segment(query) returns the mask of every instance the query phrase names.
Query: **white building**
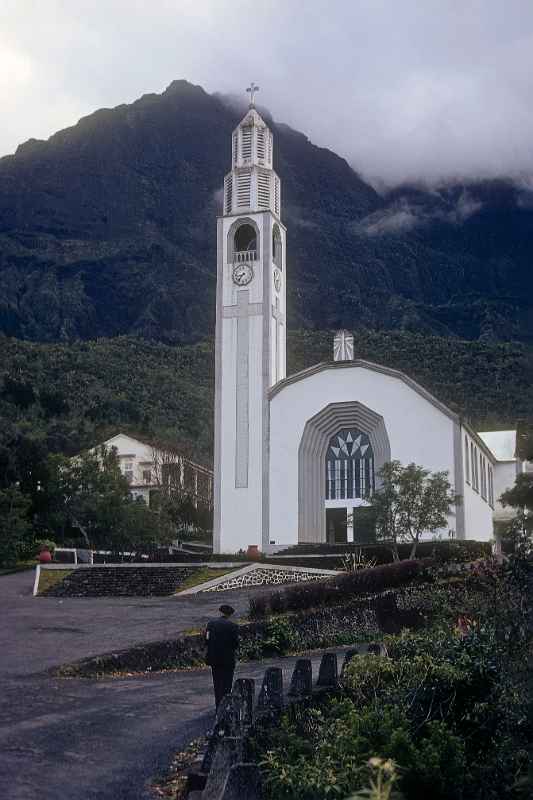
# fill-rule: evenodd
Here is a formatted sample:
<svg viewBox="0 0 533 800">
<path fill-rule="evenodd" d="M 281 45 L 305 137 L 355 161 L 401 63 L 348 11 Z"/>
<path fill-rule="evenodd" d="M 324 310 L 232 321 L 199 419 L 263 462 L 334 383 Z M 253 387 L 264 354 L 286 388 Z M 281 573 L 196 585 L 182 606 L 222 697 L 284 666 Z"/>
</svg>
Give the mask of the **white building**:
<svg viewBox="0 0 533 800">
<path fill-rule="evenodd" d="M 104 447 L 115 450 L 119 460 L 121 471 L 130 484 L 131 495 L 135 498 L 142 498 L 149 506 L 154 494 L 169 486 L 174 490 L 184 495 L 190 495 L 196 505 L 201 504 L 209 509 L 213 505 L 213 472 L 208 468 L 192 461 L 171 446 L 143 441 L 126 434 L 120 433 L 102 443 Z"/>
<path fill-rule="evenodd" d="M 280 545 L 358 539 L 358 509 L 367 505 L 378 484 L 378 470 L 386 461 L 414 462 L 432 471 L 446 470 L 458 498 L 442 536 L 483 540 L 492 539 L 495 498 L 515 481 L 517 458 L 506 449 L 503 458 L 493 433 L 477 434 L 457 415 L 405 374 L 367 361 L 353 360 L 353 336 L 342 330 L 335 338 L 333 359 L 286 378 L 286 231 L 281 221 L 281 187 L 272 162 L 273 136 L 251 101 L 250 108 L 232 135 L 232 168 L 224 180 L 224 210 L 218 221 L 217 262 L 214 541 L 215 552 L 232 552 L 256 543 L 265 551 Z"/>
</svg>

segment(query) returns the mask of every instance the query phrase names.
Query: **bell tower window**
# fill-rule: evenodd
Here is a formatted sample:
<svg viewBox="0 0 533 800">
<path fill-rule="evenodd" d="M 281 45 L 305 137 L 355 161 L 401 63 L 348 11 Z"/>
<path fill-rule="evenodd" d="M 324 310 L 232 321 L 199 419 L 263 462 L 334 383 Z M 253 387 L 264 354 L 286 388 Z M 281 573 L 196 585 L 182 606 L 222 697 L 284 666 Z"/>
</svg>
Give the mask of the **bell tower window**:
<svg viewBox="0 0 533 800">
<path fill-rule="evenodd" d="M 278 225 L 275 224 L 273 227 L 272 240 L 272 258 L 275 265 L 281 270 L 283 269 L 283 264 L 282 241 L 281 236 Z"/>
<path fill-rule="evenodd" d="M 256 230 L 251 224 L 245 223 L 238 227 L 234 235 L 233 248 L 234 261 L 248 261 L 257 259 L 257 235 Z"/>
</svg>

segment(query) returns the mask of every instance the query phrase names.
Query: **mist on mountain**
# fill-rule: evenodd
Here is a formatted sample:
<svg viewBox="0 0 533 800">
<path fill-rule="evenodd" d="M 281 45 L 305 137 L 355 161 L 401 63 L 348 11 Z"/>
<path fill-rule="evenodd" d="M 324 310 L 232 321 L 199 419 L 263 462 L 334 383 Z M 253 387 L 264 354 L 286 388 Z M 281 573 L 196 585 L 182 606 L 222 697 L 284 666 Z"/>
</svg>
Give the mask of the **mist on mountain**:
<svg viewBox="0 0 533 800">
<path fill-rule="evenodd" d="M 133 103 L 95 112 L 45 141 L 30 140 L 0 162 L 0 331 L 10 336 L 38 341 L 63 341 L 132 334 L 171 343 L 193 342 L 213 333 L 216 266 L 215 217 L 219 210 L 221 181 L 230 164 L 231 131 L 239 120 L 239 105 L 184 81 L 175 81 L 160 95 L 148 94 Z M 304 134 L 273 121 L 276 168 L 282 180 L 282 217 L 288 228 L 288 317 L 291 327 L 402 330 L 474 339 L 531 341 L 533 337 L 531 238 L 533 227 L 533 189 L 527 177 L 451 181 L 430 187 L 415 183 L 377 191 L 344 160 L 328 149 L 315 146 Z"/>
</svg>

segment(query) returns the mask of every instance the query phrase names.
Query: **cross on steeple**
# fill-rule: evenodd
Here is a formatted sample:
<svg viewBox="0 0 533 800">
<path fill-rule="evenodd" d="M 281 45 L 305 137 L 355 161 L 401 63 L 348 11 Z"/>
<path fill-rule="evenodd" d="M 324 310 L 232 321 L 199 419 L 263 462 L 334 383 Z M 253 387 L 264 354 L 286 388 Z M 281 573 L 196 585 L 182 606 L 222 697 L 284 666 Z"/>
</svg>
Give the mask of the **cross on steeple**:
<svg viewBox="0 0 533 800">
<path fill-rule="evenodd" d="M 254 109 L 255 105 L 254 100 L 255 96 L 255 93 L 260 90 L 260 87 L 258 86 L 252 81 L 251 85 L 246 89 L 247 93 L 251 94 L 250 95 L 250 100 L 249 107 Z"/>
</svg>

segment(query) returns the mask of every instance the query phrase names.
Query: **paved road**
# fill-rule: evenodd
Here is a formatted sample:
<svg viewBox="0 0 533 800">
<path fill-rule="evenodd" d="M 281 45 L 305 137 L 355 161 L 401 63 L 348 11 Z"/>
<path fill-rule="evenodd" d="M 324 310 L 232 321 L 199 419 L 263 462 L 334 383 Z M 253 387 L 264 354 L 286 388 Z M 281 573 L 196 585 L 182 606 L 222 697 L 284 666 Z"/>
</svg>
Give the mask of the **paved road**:
<svg viewBox="0 0 533 800">
<path fill-rule="evenodd" d="M 180 630 L 200 626 L 220 603 L 220 597 L 203 596 L 165 600 L 109 599 L 94 600 L 31 598 L 32 577 L 31 573 L 0 577 L 0 606 L 3 615 L 0 645 L 0 799 L 9 800 L 148 800 L 150 780 L 167 769 L 173 754 L 209 727 L 213 719 L 210 675 L 208 669 L 101 681 L 50 678 L 42 670 L 88 655 L 116 649 L 138 642 L 164 638 Z M 289 658 L 276 661 L 242 665 L 237 674 L 260 679 L 267 665 L 281 664 L 288 678 L 295 659 Z M 246 607 L 246 596 L 231 595 L 231 603 L 242 610 Z"/>
</svg>

